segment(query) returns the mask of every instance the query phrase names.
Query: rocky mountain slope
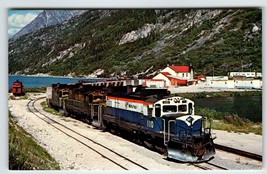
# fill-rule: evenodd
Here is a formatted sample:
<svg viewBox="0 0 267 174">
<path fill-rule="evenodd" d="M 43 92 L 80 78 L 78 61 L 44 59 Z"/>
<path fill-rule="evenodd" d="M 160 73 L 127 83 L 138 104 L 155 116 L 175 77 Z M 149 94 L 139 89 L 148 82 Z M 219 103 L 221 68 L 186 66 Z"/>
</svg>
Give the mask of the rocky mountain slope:
<svg viewBox="0 0 267 174">
<path fill-rule="evenodd" d="M 12 35 L 12 39 L 15 39 L 25 34 L 26 34 L 38 31 L 39 29 L 44 28 L 49 26 L 58 24 L 70 19 L 85 12 L 85 10 L 45 10 L 37 16 L 34 20 L 23 28 L 17 33 L 13 36 Z"/>
<path fill-rule="evenodd" d="M 160 70 L 168 65 L 192 65 L 196 74 L 217 75 L 226 75 L 230 71 L 262 71 L 262 13 L 261 9 L 170 9 L 166 10 L 142 9 L 128 10 L 89 10 L 81 15 L 66 22 L 44 28 L 36 32 L 25 35 L 14 41 L 9 40 L 9 74 L 38 74 L 42 73 L 52 75 L 99 77 L 108 77 L 117 75 L 146 77 L 152 76 Z"/>
</svg>

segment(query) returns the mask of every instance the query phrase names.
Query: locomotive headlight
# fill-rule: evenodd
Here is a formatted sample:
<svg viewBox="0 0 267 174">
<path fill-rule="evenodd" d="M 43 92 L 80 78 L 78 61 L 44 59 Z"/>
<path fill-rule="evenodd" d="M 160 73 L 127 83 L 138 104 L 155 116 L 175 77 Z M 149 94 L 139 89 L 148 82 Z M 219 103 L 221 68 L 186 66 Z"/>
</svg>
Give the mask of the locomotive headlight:
<svg viewBox="0 0 267 174">
<path fill-rule="evenodd" d="M 174 98 L 174 102 L 177 103 L 181 102 L 180 101 L 179 98 Z"/>
</svg>

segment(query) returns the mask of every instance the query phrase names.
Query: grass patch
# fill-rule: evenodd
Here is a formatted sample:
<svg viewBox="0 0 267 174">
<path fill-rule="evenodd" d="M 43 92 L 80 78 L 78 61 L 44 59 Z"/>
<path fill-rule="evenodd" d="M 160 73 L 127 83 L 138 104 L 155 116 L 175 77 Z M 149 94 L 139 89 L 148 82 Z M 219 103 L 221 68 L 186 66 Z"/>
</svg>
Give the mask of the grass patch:
<svg viewBox="0 0 267 174">
<path fill-rule="evenodd" d="M 34 87 L 32 88 L 25 88 L 25 92 L 29 92 L 40 93 L 45 93 L 46 92 L 46 88 L 48 87 Z"/>
<path fill-rule="evenodd" d="M 213 129 L 222 130 L 230 132 L 250 133 L 254 133 L 260 135 L 262 135 L 262 123 L 254 123 L 247 119 L 239 117 L 237 114 L 232 114 L 225 112 L 220 112 L 213 109 L 211 109 L 196 107 L 196 114 L 204 116 L 208 118 L 208 120 L 212 121 L 211 128 Z"/>
<path fill-rule="evenodd" d="M 26 132 L 19 126 L 15 122 L 13 117 L 9 114 L 9 169 L 12 170 L 60 170 L 59 164 L 51 157 L 45 149 L 40 146 L 34 141 L 33 137 Z"/>
<path fill-rule="evenodd" d="M 47 103 L 48 102 L 45 101 L 41 102 L 41 104 L 42 108 L 43 106 L 43 110 L 47 112 L 55 115 L 62 116 L 62 114 L 56 110 L 52 108 L 48 107 Z"/>
<path fill-rule="evenodd" d="M 260 96 L 262 95 L 262 91 L 248 91 L 236 92 L 230 91 L 226 91 L 224 92 L 207 92 L 191 93 L 178 93 L 173 95 L 173 96 L 177 95 L 183 97 L 191 99 L 198 98 L 215 97 L 226 97 L 243 96 Z"/>
</svg>

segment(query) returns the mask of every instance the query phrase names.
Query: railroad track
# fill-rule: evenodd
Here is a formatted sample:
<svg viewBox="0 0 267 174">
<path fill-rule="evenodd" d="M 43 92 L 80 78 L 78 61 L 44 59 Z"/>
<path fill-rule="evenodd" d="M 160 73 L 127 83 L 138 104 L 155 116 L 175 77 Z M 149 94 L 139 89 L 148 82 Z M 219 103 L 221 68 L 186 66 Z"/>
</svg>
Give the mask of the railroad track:
<svg viewBox="0 0 267 174">
<path fill-rule="evenodd" d="M 229 170 L 227 168 L 217 165 L 213 163 L 207 162 L 202 162 L 204 163 L 194 164 L 193 165 L 193 166 L 197 167 L 203 170 Z"/>
<path fill-rule="evenodd" d="M 230 147 L 225 146 L 217 144 L 215 144 L 215 148 L 218 149 L 228 152 L 232 153 L 245 157 L 255 160 L 260 161 L 262 161 L 262 155 L 260 155 L 249 152 L 244 151 Z"/>
<path fill-rule="evenodd" d="M 27 104 L 27 109 L 37 117 L 56 129 L 61 132 L 67 136 L 71 138 L 100 155 L 107 160 L 125 170 L 129 170 L 131 168 L 129 167 L 136 169 L 148 170 L 149 169 L 140 164 L 130 159 L 129 158 L 118 153 L 108 147 L 101 144 L 77 132 L 62 124 L 39 111 L 35 106 L 35 102 L 44 98 L 46 97 L 41 97 L 34 100 L 30 100 Z M 89 143 L 93 143 L 94 147 L 88 145 Z M 118 161 L 123 161 L 124 164 L 122 164 Z M 113 158 L 115 154 L 116 158 Z M 102 149 L 100 150 L 95 150 L 97 149 Z M 124 166 L 129 166 L 127 167 Z"/>
<path fill-rule="evenodd" d="M 61 132 L 80 143 L 103 157 L 121 168 L 125 170 L 131 169 L 124 166 L 128 166 L 132 167 L 133 165 L 139 169 L 145 170 L 149 169 L 140 164 L 130 159 L 101 144 L 75 131 L 51 118 L 37 109 L 35 107 L 35 102 L 44 98 L 46 97 L 41 97 L 34 100 L 30 100 L 27 105 L 29 111 L 33 113 L 34 115 Z M 262 161 L 262 156 L 239 150 L 217 144 L 215 144 L 216 149 L 218 149 L 246 157 L 260 161 Z M 228 170 L 227 168 L 214 164 L 211 162 L 202 162 L 204 163 L 191 164 L 194 166 L 203 170 Z M 87 142 L 90 142 L 94 144 L 99 147 L 103 148 L 103 150 L 97 150 L 93 147 L 84 142 L 84 138 Z M 126 161 L 130 164 L 126 165 L 121 165 L 119 161 Z M 114 161 L 114 158 L 108 156 L 113 156 L 115 155 L 121 159 L 119 160 Z M 80 138 L 74 138 L 78 136 Z M 114 155 L 110 155 L 111 152 Z"/>
</svg>

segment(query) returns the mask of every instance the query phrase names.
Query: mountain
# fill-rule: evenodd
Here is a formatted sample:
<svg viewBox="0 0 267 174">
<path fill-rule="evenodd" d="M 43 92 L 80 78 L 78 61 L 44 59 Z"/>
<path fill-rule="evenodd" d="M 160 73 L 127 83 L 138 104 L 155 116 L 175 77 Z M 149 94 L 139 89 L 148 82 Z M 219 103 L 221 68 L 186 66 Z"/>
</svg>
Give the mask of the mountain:
<svg viewBox="0 0 267 174">
<path fill-rule="evenodd" d="M 38 31 L 39 29 L 44 28 L 49 26 L 58 24 L 70 19 L 75 16 L 79 15 L 85 12 L 87 10 L 43 10 L 43 12 L 38 15 L 34 20 L 24 27 L 17 33 L 13 36 L 12 35 L 12 39 L 15 39 L 25 34 Z"/>
<path fill-rule="evenodd" d="M 65 22 L 43 28 L 35 32 L 24 35 L 18 39 L 9 41 L 9 74 L 43 74 L 61 76 L 110 77 L 118 75 L 123 75 L 129 77 L 137 76 L 142 77 L 150 77 L 154 75 L 162 69 L 169 65 L 192 65 L 194 69 L 195 75 L 201 74 L 210 75 L 226 75 L 230 71 L 262 71 L 262 10 L 254 8 L 252 9 L 159 9 L 158 10 L 150 9 L 102 10 L 89 10 L 80 15 Z"/>
</svg>

